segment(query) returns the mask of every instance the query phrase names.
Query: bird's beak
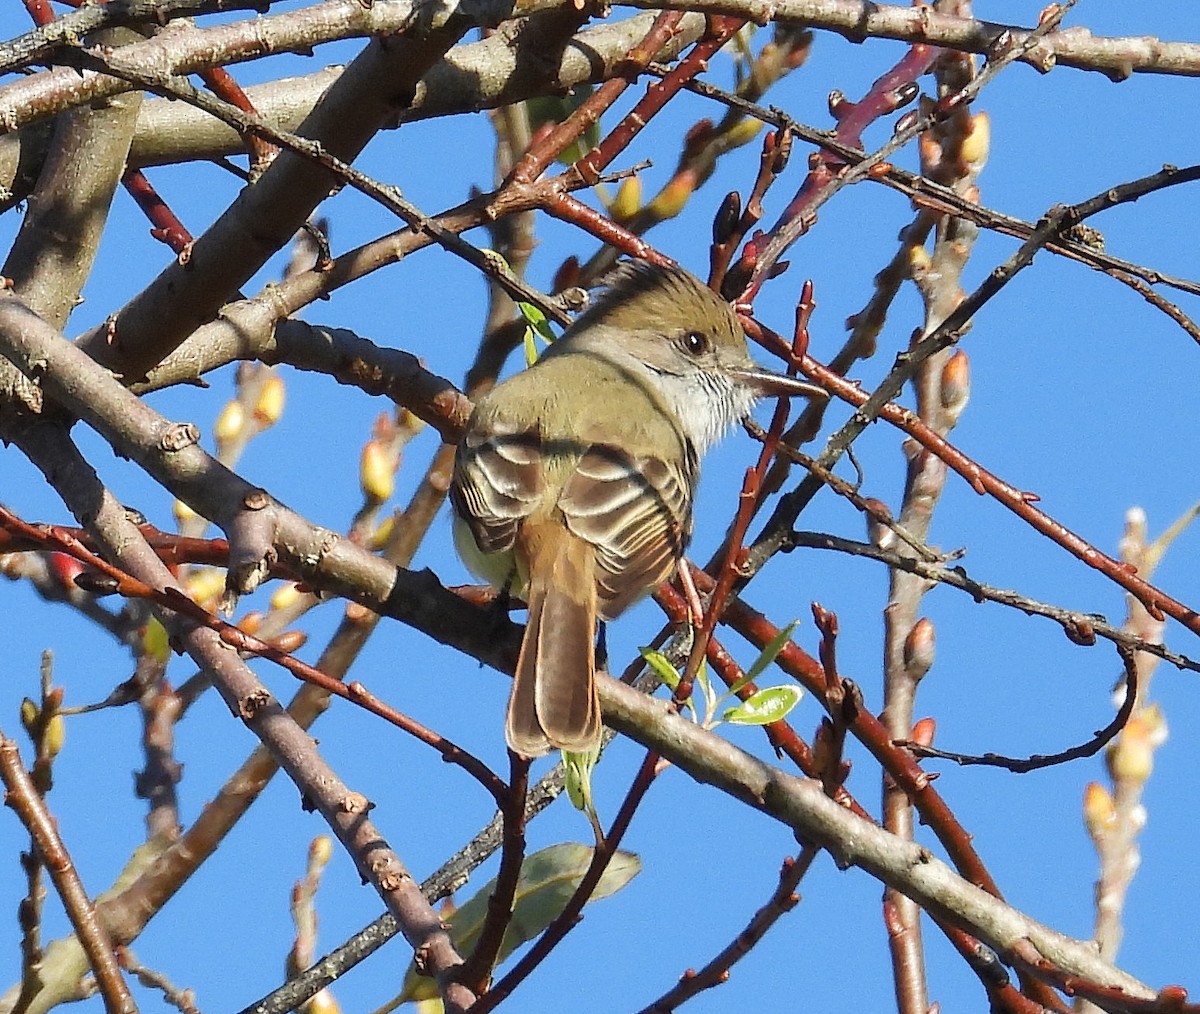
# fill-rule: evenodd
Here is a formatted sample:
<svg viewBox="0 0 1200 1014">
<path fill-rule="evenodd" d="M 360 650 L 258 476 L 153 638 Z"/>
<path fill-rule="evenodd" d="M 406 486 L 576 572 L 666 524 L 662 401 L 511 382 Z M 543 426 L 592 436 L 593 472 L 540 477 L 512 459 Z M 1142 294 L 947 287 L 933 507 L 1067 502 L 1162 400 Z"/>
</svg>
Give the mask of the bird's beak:
<svg viewBox="0 0 1200 1014">
<path fill-rule="evenodd" d="M 749 368 L 736 368 L 729 371 L 735 378 L 764 396 L 798 396 L 823 399 L 828 398 L 828 392 L 815 384 L 790 376 L 755 367 Z"/>
</svg>

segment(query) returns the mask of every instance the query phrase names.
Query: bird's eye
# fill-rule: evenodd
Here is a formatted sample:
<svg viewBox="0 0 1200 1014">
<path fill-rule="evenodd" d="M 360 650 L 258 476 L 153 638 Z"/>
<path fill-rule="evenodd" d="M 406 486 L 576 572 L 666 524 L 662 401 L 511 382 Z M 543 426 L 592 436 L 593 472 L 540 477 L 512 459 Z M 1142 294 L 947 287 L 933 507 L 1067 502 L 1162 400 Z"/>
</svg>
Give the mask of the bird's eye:
<svg viewBox="0 0 1200 1014">
<path fill-rule="evenodd" d="M 683 337 L 682 342 L 684 349 L 690 354 L 694 356 L 698 356 L 707 352 L 710 347 L 710 342 L 707 336 L 701 332 L 695 331 L 691 331 L 686 333 Z"/>
</svg>

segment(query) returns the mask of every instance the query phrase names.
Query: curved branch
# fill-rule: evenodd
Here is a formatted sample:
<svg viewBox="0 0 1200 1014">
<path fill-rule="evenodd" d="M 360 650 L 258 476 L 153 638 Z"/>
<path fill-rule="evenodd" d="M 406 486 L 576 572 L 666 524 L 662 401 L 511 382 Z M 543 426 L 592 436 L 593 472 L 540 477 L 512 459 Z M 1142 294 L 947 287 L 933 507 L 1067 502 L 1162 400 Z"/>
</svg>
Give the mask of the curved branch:
<svg viewBox="0 0 1200 1014">
<path fill-rule="evenodd" d="M 707 14 L 742 17 L 763 25 L 773 21 L 832 31 L 855 43 L 874 37 L 918 43 L 991 56 L 1025 44 L 1035 29 L 938 13 L 928 7 L 903 7 L 866 0 L 622 0 L 630 6 L 648 9 L 686 9 Z M 1153 37 L 1102 37 L 1080 26 L 1049 33 L 1017 59 L 1044 73 L 1059 65 L 1103 74 L 1114 81 L 1123 81 L 1135 73 L 1200 76 L 1200 43 L 1163 41 Z"/>
</svg>

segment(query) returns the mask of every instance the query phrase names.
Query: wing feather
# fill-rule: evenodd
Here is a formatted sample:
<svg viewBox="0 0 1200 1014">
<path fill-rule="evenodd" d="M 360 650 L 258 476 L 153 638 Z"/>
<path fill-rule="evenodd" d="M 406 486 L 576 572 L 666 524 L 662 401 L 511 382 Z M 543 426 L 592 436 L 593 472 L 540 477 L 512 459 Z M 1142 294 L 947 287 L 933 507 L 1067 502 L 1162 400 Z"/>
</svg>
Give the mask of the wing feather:
<svg viewBox="0 0 1200 1014">
<path fill-rule="evenodd" d="M 558 504 L 572 533 L 595 545 L 599 611 L 604 618 L 611 619 L 669 577 L 686 546 L 691 530 L 690 477 L 659 458 L 631 455 L 609 444 L 593 444 L 582 456 L 573 474 L 566 480 Z"/>
<path fill-rule="evenodd" d="M 541 439 L 536 430 L 518 430 L 498 422 L 489 432 L 472 429 L 460 444 L 451 491 L 455 509 L 468 526 L 479 550 L 488 554 L 510 550 L 515 540 L 518 523 L 536 508 L 543 494 L 544 480 Z"/>
</svg>

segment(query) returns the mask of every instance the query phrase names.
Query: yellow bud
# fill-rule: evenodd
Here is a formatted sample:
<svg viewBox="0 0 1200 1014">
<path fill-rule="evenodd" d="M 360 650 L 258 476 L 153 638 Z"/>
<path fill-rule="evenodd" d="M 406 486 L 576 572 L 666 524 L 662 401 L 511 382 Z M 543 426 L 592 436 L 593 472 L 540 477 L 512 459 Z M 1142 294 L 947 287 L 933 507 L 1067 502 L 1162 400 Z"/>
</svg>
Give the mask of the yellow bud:
<svg viewBox="0 0 1200 1014">
<path fill-rule="evenodd" d="M 609 210 L 610 216 L 619 223 L 624 223 L 631 219 L 641 207 L 642 197 L 642 184 L 640 178 L 636 176 L 626 177 L 621 183 Z"/>
<path fill-rule="evenodd" d="M 659 221 L 675 217 L 681 212 L 694 191 L 696 183 L 694 173 L 686 170 L 675 175 L 655 197 L 648 208 Z"/>
<path fill-rule="evenodd" d="M 186 589 L 193 600 L 207 608 L 211 607 L 224 592 L 225 588 L 225 576 L 223 572 L 213 568 L 205 568 L 195 572 L 187 582 Z"/>
<path fill-rule="evenodd" d="M 25 697 L 22 701 L 20 707 L 20 717 L 22 725 L 26 731 L 31 737 L 35 735 L 35 730 L 39 715 L 39 710 L 36 704 L 32 699 Z"/>
<path fill-rule="evenodd" d="M 1128 723 L 1115 743 L 1109 746 L 1106 758 L 1110 775 L 1115 782 L 1144 783 L 1152 773 L 1154 748 L 1148 727 L 1140 716 L 1134 716 Z"/>
<path fill-rule="evenodd" d="M 931 267 L 931 259 L 929 254 L 925 247 L 921 244 L 912 244 L 908 249 L 908 262 L 910 274 L 916 274 L 925 272 Z"/>
<path fill-rule="evenodd" d="M 961 143 L 961 156 L 963 161 L 970 169 L 978 171 L 987 160 L 990 147 L 990 117 L 986 111 L 981 111 L 970 118 L 968 126 Z"/>
<path fill-rule="evenodd" d="M 247 613 L 238 621 L 236 625 L 239 629 L 252 636 L 256 636 L 261 627 L 265 615 L 260 611 L 255 610 Z"/>
<path fill-rule="evenodd" d="M 287 582 L 279 586 L 273 593 L 270 599 L 270 605 L 273 610 L 282 610 L 291 608 L 299 602 L 300 595 L 294 582 Z"/>
<path fill-rule="evenodd" d="M 1111 828 L 1116 819 L 1115 806 L 1111 793 L 1102 785 L 1096 782 L 1091 782 L 1085 788 L 1083 803 L 1083 815 L 1088 832 L 1094 838 L 1099 836 Z"/>
<path fill-rule="evenodd" d="M 275 648 L 286 653 L 291 654 L 300 649 L 307 641 L 307 634 L 299 630 L 292 629 L 284 632 L 269 641 L 270 645 Z"/>
<path fill-rule="evenodd" d="M 397 414 L 396 423 L 396 430 L 402 432 L 408 437 L 413 436 L 422 431 L 426 425 L 425 421 L 420 418 L 407 409 L 403 409 Z"/>
<path fill-rule="evenodd" d="M 190 508 L 187 504 L 180 500 L 174 500 L 172 507 L 173 514 L 177 522 L 181 525 L 192 521 L 198 517 L 197 513 Z"/>
<path fill-rule="evenodd" d="M 310 844 L 308 859 L 309 869 L 319 869 L 328 864 L 333 854 L 333 845 L 331 837 L 327 835 L 317 835 Z"/>
<path fill-rule="evenodd" d="M 360 484 L 364 494 L 369 499 L 376 502 L 386 501 L 393 493 L 395 484 L 394 479 L 398 464 L 397 458 L 380 442 L 371 440 L 364 445 L 360 462 Z"/>
<path fill-rule="evenodd" d="M 285 403 L 285 386 L 282 376 L 272 372 L 266 379 L 262 386 L 254 411 L 254 419 L 264 428 L 273 425 L 281 418 Z"/>
<path fill-rule="evenodd" d="M 395 519 L 392 515 L 382 521 L 374 531 L 369 540 L 369 548 L 373 550 L 383 550 L 387 545 L 395 528 Z"/>
<path fill-rule="evenodd" d="M 905 667 L 910 678 L 918 681 L 926 674 L 932 665 L 935 657 L 936 642 L 934 624 L 926 617 L 922 617 L 913 626 L 904 642 L 903 653 Z"/>
<path fill-rule="evenodd" d="M 942 370 L 940 390 L 940 397 L 945 423 L 950 426 L 954 425 L 967 405 L 970 395 L 970 366 L 967 354 L 960 349 L 955 351 L 946 362 Z"/>
<path fill-rule="evenodd" d="M 231 400 L 224 407 L 217 419 L 214 431 L 216 439 L 219 443 L 227 443 L 238 438 L 242 434 L 245 423 L 245 410 L 238 400 Z"/>
<path fill-rule="evenodd" d="M 755 139 L 762 128 L 763 124 L 758 120 L 750 117 L 746 117 L 740 121 L 726 133 L 727 143 L 730 148 L 741 146 L 749 143 Z"/>
<path fill-rule="evenodd" d="M 46 753 L 51 758 L 56 757 L 63 747 L 65 740 L 65 721 L 61 714 L 56 713 L 50 719 L 45 730 L 44 742 Z"/>
</svg>

